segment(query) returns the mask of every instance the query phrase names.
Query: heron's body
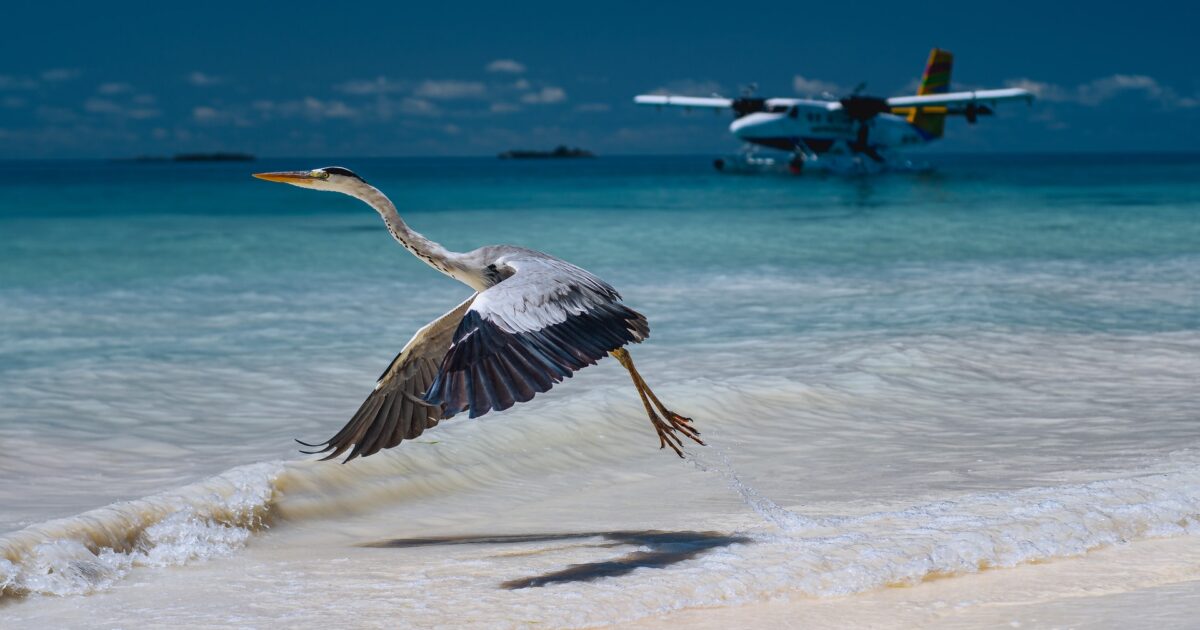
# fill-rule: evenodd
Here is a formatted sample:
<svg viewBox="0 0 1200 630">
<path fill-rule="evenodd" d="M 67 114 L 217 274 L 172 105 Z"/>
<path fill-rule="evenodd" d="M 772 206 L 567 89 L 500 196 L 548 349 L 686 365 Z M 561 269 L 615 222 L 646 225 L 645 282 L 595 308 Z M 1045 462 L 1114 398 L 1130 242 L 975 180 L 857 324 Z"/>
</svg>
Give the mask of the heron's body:
<svg viewBox="0 0 1200 630">
<path fill-rule="evenodd" d="M 679 433 L 701 443 L 689 419 L 667 410 L 640 377 L 623 346 L 643 341 L 650 333 L 646 317 L 623 304 L 615 288 L 582 268 L 542 252 L 509 245 L 490 245 L 465 253 L 452 252 L 409 228 L 385 195 L 345 168 L 330 167 L 313 171 L 259 174 L 259 178 L 352 195 L 377 210 L 392 236 L 409 251 L 435 269 L 471 287 L 476 293 L 447 313 L 419 330 L 383 373 L 372 392 L 344 428 L 321 445 L 331 459 L 350 449 L 349 459 L 370 455 L 415 437 L 439 422 L 466 410 L 472 418 L 528 400 L 611 353 L 629 371 L 661 443 L 682 455 Z"/>
</svg>

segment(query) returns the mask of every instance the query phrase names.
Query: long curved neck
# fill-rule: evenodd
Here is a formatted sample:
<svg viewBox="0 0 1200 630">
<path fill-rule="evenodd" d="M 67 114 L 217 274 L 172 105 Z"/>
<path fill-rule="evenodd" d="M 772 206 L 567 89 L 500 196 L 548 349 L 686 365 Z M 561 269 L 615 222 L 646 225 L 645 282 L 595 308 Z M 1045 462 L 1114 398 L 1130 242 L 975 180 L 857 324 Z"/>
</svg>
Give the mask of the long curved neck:
<svg viewBox="0 0 1200 630">
<path fill-rule="evenodd" d="M 349 193 L 371 206 L 383 219 L 387 228 L 397 242 L 427 264 L 441 272 L 461 281 L 467 282 L 463 277 L 466 270 L 462 264 L 463 255 L 449 250 L 410 228 L 400 216 L 394 204 L 379 190 L 367 184 L 363 183 Z"/>
</svg>

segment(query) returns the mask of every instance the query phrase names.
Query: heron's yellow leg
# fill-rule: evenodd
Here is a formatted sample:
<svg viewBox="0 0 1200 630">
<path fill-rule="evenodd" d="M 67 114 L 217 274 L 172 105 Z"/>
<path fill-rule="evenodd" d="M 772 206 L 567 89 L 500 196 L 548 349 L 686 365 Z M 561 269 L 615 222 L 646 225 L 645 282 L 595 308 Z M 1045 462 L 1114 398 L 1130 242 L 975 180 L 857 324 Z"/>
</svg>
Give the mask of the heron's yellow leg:
<svg viewBox="0 0 1200 630">
<path fill-rule="evenodd" d="M 659 400 L 636 369 L 628 352 L 622 348 L 609 352 L 629 373 L 642 401 L 648 415 L 660 438 L 660 449 L 669 445 L 678 456 L 683 457 L 682 440 L 676 432 L 680 433 L 699 444 L 705 445 L 699 437 L 699 433 L 692 425 L 691 419 L 671 411 Z"/>
<path fill-rule="evenodd" d="M 663 417 L 670 421 L 672 425 L 686 436 L 702 445 L 705 443 L 699 439 L 699 431 L 692 426 L 693 421 L 691 418 L 680 415 L 666 408 L 644 381 L 638 373 L 637 377 L 648 396 L 658 409 Z"/>
</svg>

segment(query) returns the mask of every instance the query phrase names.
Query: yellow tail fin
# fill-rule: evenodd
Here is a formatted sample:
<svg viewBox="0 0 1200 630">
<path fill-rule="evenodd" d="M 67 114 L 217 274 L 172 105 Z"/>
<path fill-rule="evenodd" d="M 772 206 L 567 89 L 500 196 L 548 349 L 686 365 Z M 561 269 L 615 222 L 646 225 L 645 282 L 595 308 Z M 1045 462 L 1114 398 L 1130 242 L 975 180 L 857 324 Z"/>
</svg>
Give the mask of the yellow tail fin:
<svg viewBox="0 0 1200 630">
<path fill-rule="evenodd" d="M 934 47 L 931 52 L 918 89 L 918 95 L 940 94 L 949 92 L 950 79 L 953 60 L 952 53 Z M 945 113 L 939 113 L 923 112 L 915 109 L 908 114 L 909 122 L 933 138 L 942 137 L 944 128 Z"/>
</svg>

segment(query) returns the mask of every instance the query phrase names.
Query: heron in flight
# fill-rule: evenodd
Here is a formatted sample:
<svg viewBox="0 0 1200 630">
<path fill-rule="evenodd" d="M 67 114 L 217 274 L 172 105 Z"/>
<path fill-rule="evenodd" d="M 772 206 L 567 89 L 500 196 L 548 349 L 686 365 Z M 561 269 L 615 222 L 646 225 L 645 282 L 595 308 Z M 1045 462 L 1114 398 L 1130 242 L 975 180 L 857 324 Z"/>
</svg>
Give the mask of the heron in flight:
<svg viewBox="0 0 1200 630">
<path fill-rule="evenodd" d="M 392 202 L 380 191 L 348 169 L 334 166 L 312 170 L 254 174 L 258 178 L 314 190 L 340 192 L 367 203 L 380 215 L 392 236 L 405 248 L 433 268 L 471 287 L 475 292 L 454 309 L 418 330 L 378 379 L 374 389 L 347 424 L 330 439 L 320 444 L 303 444 L 332 459 L 349 450 L 346 461 L 397 446 L 403 439 L 413 439 L 441 421 L 465 411 L 473 418 L 529 400 L 585 367 L 611 354 L 629 373 L 660 441 L 660 449 L 668 446 L 682 458 L 683 437 L 704 445 L 690 419 L 669 410 L 648 387 L 624 346 L 644 340 L 650 331 L 646 317 L 621 303 L 621 297 L 612 286 L 580 267 L 539 251 L 508 245 L 490 245 L 465 253 L 452 252 L 408 227 Z"/>
</svg>

